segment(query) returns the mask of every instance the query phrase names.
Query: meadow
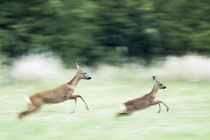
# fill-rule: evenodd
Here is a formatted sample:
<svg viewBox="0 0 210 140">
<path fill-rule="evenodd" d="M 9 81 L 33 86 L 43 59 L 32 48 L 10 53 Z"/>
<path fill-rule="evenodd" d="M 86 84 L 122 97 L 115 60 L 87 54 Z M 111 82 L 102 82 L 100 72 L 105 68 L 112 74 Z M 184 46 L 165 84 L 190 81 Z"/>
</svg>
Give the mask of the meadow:
<svg viewBox="0 0 210 140">
<path fill-rule="evenodd" d="M 70 69 L 63 71 L 64 75 L 55 78 L 29 79 L 25 80 L 12 78 L 6 69 L 0 77 L 0 140 L 63 140 L 116 140 L 126 140 L 130 139 L 135 140 L 143 139 L 152 140 L 199 140 L 197 139 L 208 140 L 210 137 L 210 85 L 208 78 L 192 79 L 184 77 L 177 77 L 173 78 L 165 76 L 161 71 L 162 74 L 157 75 L 159 80 L 168 87 L 164 90 L 159 90 L 157 99 L 165 102 L 170 108 L 169 112 L 166 112 L 166 108 L 162 105 L 162 112 L 157 114 L 158 106 L 153 106 L 144 110 L 138 111 L 131 116 L 118 118 L 114 116 L 120 111 L 120 104 L 126 101 L 143 95 L 149 92 L 153 86 L 152 73 L 153 69 L 145 75 L 146 70 L 141 71 L 139 67 L 135 66 L 119 68 L 108 67 L 95 70 L 89 69 L 85 70 L 94 78 L 88 81 L 84 80 L 80 81 L 76 89 L 75 94 L 79 94 L 85 99 L 89 106 L 90 110 L 86 110 L 85 106 L 81 100 L 78 100 L 76 113 L 70 114 L 74 106 L 74 101 L 72 100 L 57 104 L 43 106 L 39 111 L 26 117 L 22 121 L 17 118 L 18 113 L 26 109 L 26 103 L 23 97 L 40 91 L 47 90 L 69 81 L 76 72 L 76 69 Z"/>
</svg>

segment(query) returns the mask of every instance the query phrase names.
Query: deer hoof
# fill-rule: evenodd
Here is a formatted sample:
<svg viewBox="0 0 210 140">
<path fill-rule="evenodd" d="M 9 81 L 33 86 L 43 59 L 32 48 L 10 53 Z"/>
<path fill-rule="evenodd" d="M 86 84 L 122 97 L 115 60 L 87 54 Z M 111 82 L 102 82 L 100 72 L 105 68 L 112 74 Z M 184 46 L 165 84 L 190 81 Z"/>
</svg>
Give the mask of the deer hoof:
<svg viewBox="0 0 210 140">
<path fill-rule="evenodd" d="M 167 113 L 169 110 L 169 108 L 167 108 Z"/>
<path fill-rule="evenodd" d="M 21 114 L 18 115 L 19 120 L 21 120 L 23 117 L 23 115 Z"/>
<path fill-rule="evenodd" d="M 76 112 L 71 111 L 73 112 L 70 112 L 70 114 L 74 114 Z"/>
<path fill-rule="evenodd" d="M 88 106 L 86 106 L 86 109 L 89 110 Z"/>
<path fill-rule="evenodd" d="M 74 114 L 75 112 L 75 110 L 74 110 L 70 112 L 70 114 Z"/>
</svg>

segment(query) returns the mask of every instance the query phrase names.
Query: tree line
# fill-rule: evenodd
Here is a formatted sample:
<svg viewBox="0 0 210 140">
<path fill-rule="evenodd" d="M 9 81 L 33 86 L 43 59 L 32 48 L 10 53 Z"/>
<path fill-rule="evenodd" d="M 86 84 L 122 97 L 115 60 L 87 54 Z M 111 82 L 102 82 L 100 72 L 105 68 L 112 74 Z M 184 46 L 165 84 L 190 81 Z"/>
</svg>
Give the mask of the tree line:
<svg viewBox="0 0 210 140">
<path fill-rule="evenodd" d="M 97 62 L 105 62 L 122 61 L 127 58 L 151 58 L 155 56 L 180 55 L 188 53 L 196 53 L 209 55 L 210 51 L 210 15 L 210 0 L 169 0 L 171 1 L 163 0 L 29 0 L 0 0 L 0 49 L 1 53 L 13 58 L 30 53 L 52 52 L 61 57 L 66 64 L 71 64 L 76 60 L 79 62 L 93 64 Z"/>
</svg>

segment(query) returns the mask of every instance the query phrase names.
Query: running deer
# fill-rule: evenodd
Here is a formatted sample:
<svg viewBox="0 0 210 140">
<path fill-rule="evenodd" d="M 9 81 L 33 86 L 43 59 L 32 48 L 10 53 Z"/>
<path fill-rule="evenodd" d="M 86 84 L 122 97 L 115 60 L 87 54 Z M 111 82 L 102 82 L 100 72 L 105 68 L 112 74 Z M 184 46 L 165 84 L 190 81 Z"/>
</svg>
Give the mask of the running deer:
<svg viewBox="0 0 210 140">
<path fill-rule="evenodd" d="M 157 80 L 156 76 L 154 76 L 153 75 L 154 85 L 151 92 L 139 98 L 138 98 L 131 100 L 128 101 L 122 104 L 120 108 L 121 108 L 122 112 L 117 114 L 117 116 L 122 116 L 131 115 L 133 112 L 144 109 L 153 105 L 157 105 L 157 104 L 159 105 L 159 109 L 158 113 L 162 112 L 161 111 L 161 107 L 160 104 L 162 103 L 167 109 L 167 113 L 169 110 L 169 108 L 163 101 L 155 100 L 157 92 L 158 92 L 158 89 L 164 89 L 167 87 L 165 86 L 161 83 L 161 82 Z"/>
<path fill-rule="evenodd" d="M 91 78 L 86 72 L 82 70 L 80 66 L 76 63 L 77 72 L 71 81 L 56 88 L 46 91 L 34 94 L 34 95 L 27 97 L 25 97 L 28 107 L 29 108 L 25 111 L 20 113 L 19 116 L 20 119 L 27 115 L 36 111 L 43 105 L 46 104 L 50 104 L 62 102 L 68 100 L 74 99 L 75 103 L 73 112 L 75 112 L 76 108 L 77 98 L 79 98 L 83 101 L 86 106 L 86 109 L 89 110 L 88 106 L 84 99 L 79 95 L 73 95 L 75 89 L 79 81 L 82 79 L 90 80 Z"/>
</svg>

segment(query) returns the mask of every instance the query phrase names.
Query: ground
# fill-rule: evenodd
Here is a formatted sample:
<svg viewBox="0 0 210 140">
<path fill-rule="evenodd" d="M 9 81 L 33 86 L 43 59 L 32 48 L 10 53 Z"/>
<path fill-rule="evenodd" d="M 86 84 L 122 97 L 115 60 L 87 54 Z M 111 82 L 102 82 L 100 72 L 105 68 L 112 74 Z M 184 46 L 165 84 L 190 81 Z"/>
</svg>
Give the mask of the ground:
<svg viewBox="0 0 210 140">
<path fill-rule="evenodd" d="M 99 140 L 126 140 L 130 139 L 135 140 L 145 139 L 150 140 L 199 140 L 197 139 L 208 140 L 210 137 L 210 90 L 209 81 L 174 80 L 163 79 L 159 78 L 160 81 L 168 87 L 164 90 L 159 90 L 157 99 L 165 102 L 170 107 L 170 111 L 166 113 L 166 108 L 162 105 L 162 112 L 157 114 L 158 106 L 153 106 L 144 110 L 136 112 L 132 116 L 117 118 L 115 116 L 120 109 L 120 104 L 126 101 L 143 95 L 149 92 L 153 85 L 152 77 L 146 77 L 142 78 L 134 74 L 99 78 L 95 77 L 92 73 L 93 79 L 89 81 L 81 80 L 74 94 L 79 94 L 85 99 L 89 106 L 90 110 L 86 110 L 85 106 L 79 98 L 76 113 L 72 114 L 70 113 L 73 109 L 74 104 L 73 100 L 57 104 L 43 106 L 39 111 L 20 120 L 16 117 L 18 113 L 26 109 L 26 103 L 24 100 L 24 96 L 55 87 L 72 79 L 67 76 L 65 78 L 50 80 L 37 80 L 25 81 L 15 80 L 11 78 L 5 79 L 1 79 L 0 88 L 0 136 L 1 140 L 59 140 Z"/>
</svg>

